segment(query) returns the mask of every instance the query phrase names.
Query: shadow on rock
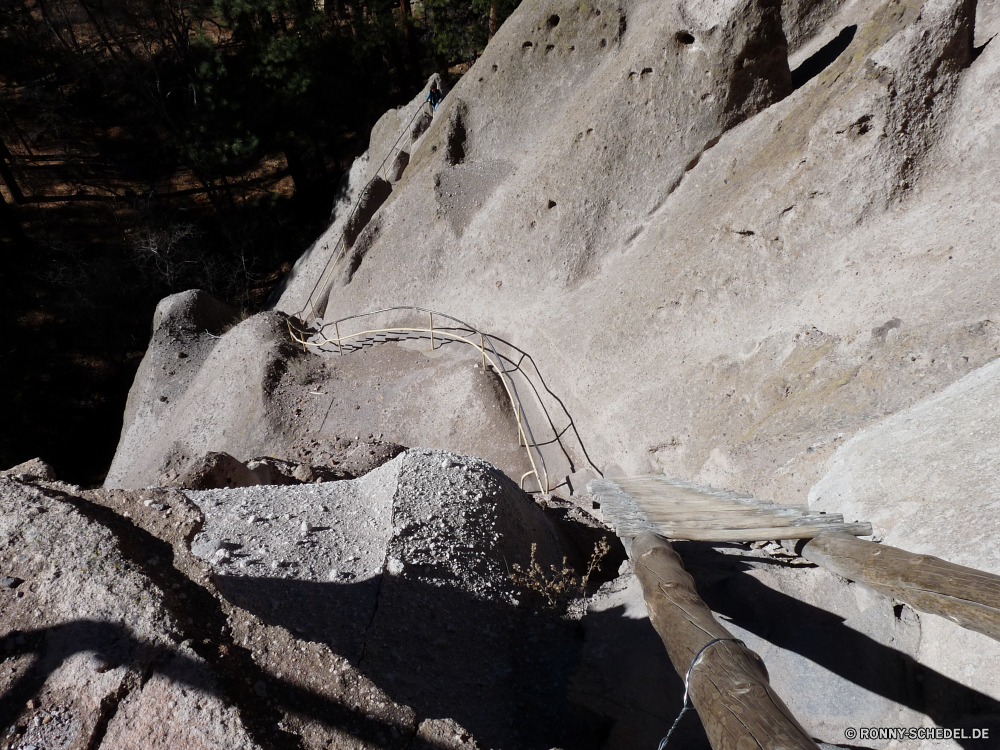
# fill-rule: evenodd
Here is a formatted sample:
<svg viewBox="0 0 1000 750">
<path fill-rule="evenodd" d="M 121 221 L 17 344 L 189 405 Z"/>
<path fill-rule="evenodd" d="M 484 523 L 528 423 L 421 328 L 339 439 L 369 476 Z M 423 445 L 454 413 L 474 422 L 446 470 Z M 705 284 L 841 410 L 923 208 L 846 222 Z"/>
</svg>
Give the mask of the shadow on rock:
<svg viewBox="0 0 1000 750">
<path fill-rule="evenodd" d="M 583 637 L 580 625 L 547 613 L 483 600 L 457 589 L 387 574 L 356 583 L 314 582 L 288 579 L 220 576 L 217 583 L 224 597 L 270 624 L 286 628 L 307 640 L 327 644 L 360 669 L 395 701 L 412 706 L 420 717 L 450 717 L 470 731 L 485 748 L 599 748 L 608 732 L 608 719 L 567 699 L 569 683 L 579 660 Z"/>
<path fill-rule="evenodd" d="M 218 688 L 215 677 L 202 660 L 181 648 L 162 648 L 143 643 L 129 628 L 112 623 L 90 620 L 76 620 L 56 626 L 29 631 L 11 633 L 0 639 L 0 651 L 6 659 L 30 654 L 35 657 L 23 674 L 13 680 L 9 688 L 0 695 L 0 727 L 11 726 L 10 735 L 19 735 L 17 720 L 28 700 L 37 696 L 50 676 L 66 661 L 75 655 L 90 652 L 96 669 L 102 671 L 125 667 L 145 681 L 155 674 L 163 676 L 171 683 L 206 694 L 215 694 Z M 386 736 L 396 736 L 400 728 L 379 720 L 351 706 L 342 704 L 295 684 L 290 680 L 278 679 L 257 668 L 250 659 L 245 659 L 239 674 L 240 680 L 268 685 L 268 701 L 237 700 L 245 719 L 250 719 L 255 728 L 254 735 L 263 748 L 294 746 L 295 737 L 271 728 L 278 717 L 275 708 L 295 713 L 323 725 L 342 729 L 354 736 L 381 746 L 399 746 L 396 742 L 384 744 Z M 103 703 L 95 735 L 100 738 L 116 707 Z"/>
<path fill-rule="evenodd" d="M 570 695 L 573 700 L 614 720 L 605 747 L 609 750 L 631 750 L 635 748 L 657 748 L 681 712 L 684 690 L 683 681 L 673 668 L 662 642 L 652 625 L 636 606 L 642 599 L 641 587 L 632 577 L 628 588 L 597 596 L 583 623 L 586 637 L 579 668 L 572 678 Z M 667 749 L 710 750 L 710 745 L 696 711 L 689 710 L 671 735 Z"/>
<path fill-rule="evenodd" d="M 885 645 L 845 624 L 843 617 L 771 588 L 747 573 L 751 566 L 730 555 L 718 552 L 705 545 L 691 543 L 682 549 L 686 566 L 698 583 L 698 591 L 709 606 L 732 624 L 780 648 L 801 656 L 858 687 L 930 717 L 938 726 L 953 727 L 972 719 L 972 726 L 991 726 L 991 737 L 1000 732 L 1000 702 L 915 661 L 910 655 Z M 957 743 L 964 748 L 983 748 L 993 741 L 957 739 Z"/>
</svg>

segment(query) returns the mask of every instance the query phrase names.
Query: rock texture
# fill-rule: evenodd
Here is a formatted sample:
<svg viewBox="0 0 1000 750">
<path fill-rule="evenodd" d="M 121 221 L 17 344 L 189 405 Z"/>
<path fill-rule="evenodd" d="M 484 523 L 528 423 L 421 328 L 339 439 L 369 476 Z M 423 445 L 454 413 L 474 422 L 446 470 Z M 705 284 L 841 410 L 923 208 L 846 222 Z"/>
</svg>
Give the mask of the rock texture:
<svg viewBox="0 0 1000 750">
<path fill-rule="evenodd" d="M 511 342 L 533 357 L 538 375 L 566 408 L 580 437 L 568 473 L 588 464 L 581 447 L 607 475 L 660 472 L 780 501 L 804 501 L 872 523 L 887 542 L 996 572 L 995 452 L 990 418 L 1000 341 L 996 289 L 1000 154 L 996 142 L 1000 72 L 1000 8 L 991 0 L 773 0 L 583 2 L 525 0 L 430 120 L 419 112 L 422 96 L 379 121 L 369 153 L 350 170 L 329 230 L 298 262 L 268 312 L 221 332 L 228 313 L 194 293 L 165 300 L 132 396 L 108 486 L 141 487 L 211 451 L 319 465 L 306 452 L 340 457 L 380 440 L 477 453 L 516 478 L 527 470 L 498 383 L 475 366 L 478 353 L 445 347 L 430 356 L 393 343 L 343 357 L 300 355 L 287 339 L 282 313 L 318 323 L 377 308 L 408 304 L 441 310 Z M 925 724 L 987 726 L 1000 711 L 995 644 L 772 553 L 694 548 L 706 596 L 766 659 L 775 684 L 803 724 L 832 745 L 842 743 L 847 726 Z M 418 720 L 440 718 L 434 696 L 416 696 L 417 666 L 447 687 L 438 694 L 463 707 L 448 717 L 489 744 L 523 740 L 452 693 L 456 666 L 433 658 L 430 619 L 448 611 L 448 593 L 433 582 L 446 565 L 434 557 L 424 510 L 411 519 L 385 489 L 374 507 L 364 553 L 336 571 L 370 577 L 382 547 L 403 567 L 378 583 L 385 600 L 361 648 L 357 633 L 341 636 L 360 664 L 402 664 L 377 685 L 389 713 L 366 727 L 365 739 L 414 735 Z M 293 643 L 283 624 L 256 615 L 231 626 L 265 670 L 289 669 L 267 643 Z M 484 644 L 509 644 L 487 570 L 455 584 L 472 597 Z M 311 586 L 329 562 L 314 569 L 297 533 L 320 520 L 296 516 L 271 536 L 296 566 L 280 567 L 279 588 L 301 569 Z M 630 712 L 614 708 L 611 672 L 594 668 L 576 698 L 623 723 Z M 525 686 L 506 683 L 502 655 L 494 673 L 477 673 L 462 695 L 501 702 Z M 660 712 L 654 721 L 589 730 L 615 747 L 652 737 Z M 239 585 L 247 558 L 223 547 L 207 553 L 216 572 Z M 315 641 L 304 680 L 342 666 L 328 644 Z M 624 586 L 589 621 L 626 627 Z M 352 606 L 369 613 L 371 593 L 344 580 Z M 382 466 L 404 484 L 412 454 Z M 283 490 L 252 488 L 263 504 L 286 502 Z M 608 664 L 598 626 L 590 665 Z M 287 714 L 281 720 L 305 738 L 313 725 Z M 434 494 L 442 475 L 429 472 L 415 484 Z M 346 224 L 359 197 L 367 218 Z M 359 676 L 351 690 L 379 694 Z M 293 491 L 340 494 L 319 484 Z M 451 729 L 427 724 L 428 738 Z M 564 656 L 562 639 L 544 651 Z"/>
<path fill-rule="evenodd" d="M 160 485 L 200 488 L 257 484 L 261 479 L 243 465 L 255 459 L 271 459 L 303 466 L 291 469 L 291 479 L 305 482 L 360 475 L 397 454 L 401 445 L 419 445 L 468 451 L 492 460 L 515 478 L 531 468 L 519 443 L 509 400 L 495 376 L 481 369 L 478 350 L 450 345 L 429 351 L 417 342 L 384 345 L 350 356 L 312 354 L 294 344 L 282 314 L 263 313 L 224 330 L 202 317 L 201 308 L 221 305 L 203 292 L 192 291 L 166 298 L 159 306 L 153 336 L 130 393 L 121 440 L 104 484 L 109 487 L 135 488 Z"/>
<path fill-rule="evenodd" d="M 0 588 L 0 628 L 4 668 L 0 674 L 0 726 L 7 730 L 2 747 L 97 748 L 109 750 L 135 747 L 137 741 L 148 748 L 259 748 L 240 720 L 239 712 L 220 697 L 215 673 L 180 635 L 183 629 L 173 606 L 174 592 L 162 590 L 137 561 L 124 554 L 113 532 L 87 517 L 78 497 L 0 478 L 0 569 L 14 584 Z"/>
<path fill-rule="evenodd" d="M 996 405 L 1000 394 L 1000 361 L 993 361 L 929 398 L 855 434 L 828 459 L 827 472 L 810 492 L 810 504 L 822 510 L 831 508 L 871 520 L 877 539 L 919 554 L 928 554 L 999 575 L 1000 561 L 997 540 L 1000 536 L 1000 457 L 997 453 L 999 416 Z M 993 696 L 1000 696 L 1000 680 L 993 665 L 1000 662 L 1000 644 L 990 638 L 963 629 L 943 618 L 921 615 L 922 632 L 917 653 L 922 663 Z"/>
<path fill-rule="evenodd" d="M 171 489 L 86 491 L 55 482 L 0 477 L 0 748 L 262 748 L 497 748 L 600 747 L 604 718 L 570 702 L 567 689 L 579 655 L 578 624 L 540 606 L 536 592 L 516 586 L 506 566 L 535 560 L 547 566 L 560 562 L 560 542 L 543 512 L 500 471 L 477 458 L 412 449 L 356 480 L 293 486 L 260 486 L 183 492 Z"/>
<path fill-rule="evenodd" d="M 992 117 L 979 104 L 990 92 L 997 51 L 974 48 L 975 3 L 915 1 L 796 4 L 786 24 L 797 29 L 796 68 L 846 28 L 856 27 L 851 43 L 823 71 L 794 91 L 782 67 L 758 50 L 785 49 L 775 7 L 761 3 L 634 3 L 617 6 L 525 2 L 443 104 L 392 195 L 373 219 L 380 228 L 350 281 L 331 297 L 325 319 L 387 305 L 418 304 L 446 311 L 514 342 L 533 355 L 551 388 L 563 398 L 598 466 L 633 473 L 661 470 L 782 500 L 803 500 L 838 441 L 888 413 L 907 407 L 995 357 L 999 343 L 991 325 L 994 222 L 984 193 L 971 200 L 965 184 L 991 185 L 992 146 L 982 138 Z M 290 288 L 277 308 L 296 312 L 306 300 Z"/>
</svg>

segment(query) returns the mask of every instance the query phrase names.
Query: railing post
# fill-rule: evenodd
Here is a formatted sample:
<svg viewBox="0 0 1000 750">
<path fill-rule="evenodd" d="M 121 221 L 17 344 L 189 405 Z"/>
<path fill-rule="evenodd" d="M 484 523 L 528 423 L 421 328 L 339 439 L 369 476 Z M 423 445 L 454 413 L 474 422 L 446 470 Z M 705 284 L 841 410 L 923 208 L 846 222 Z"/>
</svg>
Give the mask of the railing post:
<svg viewBox="0 0 1000 750">
<path fill-rule="evenodd" d="M 431 351 L 435 350 L 434 349 L 434 334 L 433 317 L 433 313 L 429 313 L 430 323 L 430 329 Z"/>
<path fill-rule="evenodd" d="M 484 337 L 482 333 L 480 333 L 481 345 L 482 365 L 484 372 L 487 366 L 486 361 L 484 343 Z"/>
<path fill-rule="evenodd" d="M 339 332 L 339 325 L 337 321 L 334 322 L 337 339 L 338 349 L 340 356 L 343 356 L 343 354 L 341 342 L 341 338 Z"/>
<path fill-rule="evenodd" d="M 784 750 L 819 750 L 810 735 L 795 719 L 771 686 L 763 661 L 715 619 L 710 609 L 699 597 L 692 577 L 684 568 L 679 556 L 667 542 L 648 532 L 635 538 L 629 552 L 636 576 L 641 584 L 650 622 L 661 638 L 671 662 L 684 681 L 684 707 L 690 701 L 698 713 L 710 744 L 718 750 L 734 748 L 780 748 Z"/>
</svg>

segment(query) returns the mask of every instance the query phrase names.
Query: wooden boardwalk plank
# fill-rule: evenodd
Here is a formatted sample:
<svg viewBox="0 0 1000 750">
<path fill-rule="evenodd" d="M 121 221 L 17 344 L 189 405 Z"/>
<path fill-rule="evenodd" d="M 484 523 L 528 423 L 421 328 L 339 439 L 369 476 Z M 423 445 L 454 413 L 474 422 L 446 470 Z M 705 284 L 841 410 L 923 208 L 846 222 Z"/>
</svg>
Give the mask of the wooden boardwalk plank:
<svg viewBox="0 0 1000 750">
<path fill-rule="evenodd" d="M 854 535 L 869 535 L 873 532 L 869 523 L 845 523 L 842 515 L 814 512 L 804 505 L 784 505 L 760 502 L 746 495 L 700 487 L 692 483 L 659 475 L 596 480 L 588 484 L 588 490 L 593 493 L 600 504 L 604 519 L 623 537 L 633 537 L 648 531 L 676 540 L 738 542 L 812 538 L 824 531 L 837 531 Z"/>
</svg>

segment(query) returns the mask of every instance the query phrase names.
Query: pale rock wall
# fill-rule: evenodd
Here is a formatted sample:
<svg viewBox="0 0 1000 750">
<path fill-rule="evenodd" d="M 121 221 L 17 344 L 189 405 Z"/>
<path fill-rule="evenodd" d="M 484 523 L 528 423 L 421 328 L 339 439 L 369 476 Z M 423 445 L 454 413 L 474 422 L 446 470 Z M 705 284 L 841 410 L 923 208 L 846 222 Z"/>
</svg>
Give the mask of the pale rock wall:
<svg viewBox="0 0 1000 750">
<path fill-rule="evenodd" d="M 963 471 L 962 441 L 948 440 L 947 421 L 961 423 L 963 400 L 935 395 L 994 360 L 1000 351 L 996 286 L 1000 152 L 996 143 L 1000 47 L 989 41 L 1000 25 L 996 2 L 916 0 L 792 4 L 781 19 L 772 3 L 625 2 L 618 4 L 525 1 L 446 100 L 391 196 L 372 220 L 378 225 L 359 263 L 324 290 L 326 319 L 389 305 L 420 305 L 444 311 L 512 341 L 533 356 L 549 385 L 565 402 L 593 459 L 608 472 L 665 473 L 781 501 L 804 502 L 818 480 L 850 489 L 824 507 L 880 524 L 887 540 L 918 550 L 934 535 L 936 555 L 995 570 L 987 544 L 959 545 L 970 524 L 992 540 L 1000 511 L 977 500 L 995 491 L 988 474 Z M 994 655 L 994 645 L 930 616 L 919 616 L 920 633 L 899 646 L 990 701 L 1000 696 L 1000 686 L 979 654 Z M 794 91 L 780 58 L 791 38 L 793 68 L 851 26 L 857 27 L 848 47 L 821 73 Z M 878 442 L 923 471 L 890 468 L 896 501 L 881 496 L 870 436 L 826 462 L 851 436 L 868 428 L 878 431 Z M 877 423 L 926 402 L 940 416 L 929 441 L 938 453 L 915 452 L 899 422 Z M 930 474 L 940 489 L 919 511 L 904 503 Z M 887 637 L 884 602 L 857 627 Z M 835 741 L 844 717 L 822 719 Z M 925 512 L 943 524 L 931 534 L 919 520 Z M 986 444 L 977 454 L 989 466 L 996 449 Z M 298 309 L 303 299 L 285 295 L 282 309 Z"/>
</svg>

